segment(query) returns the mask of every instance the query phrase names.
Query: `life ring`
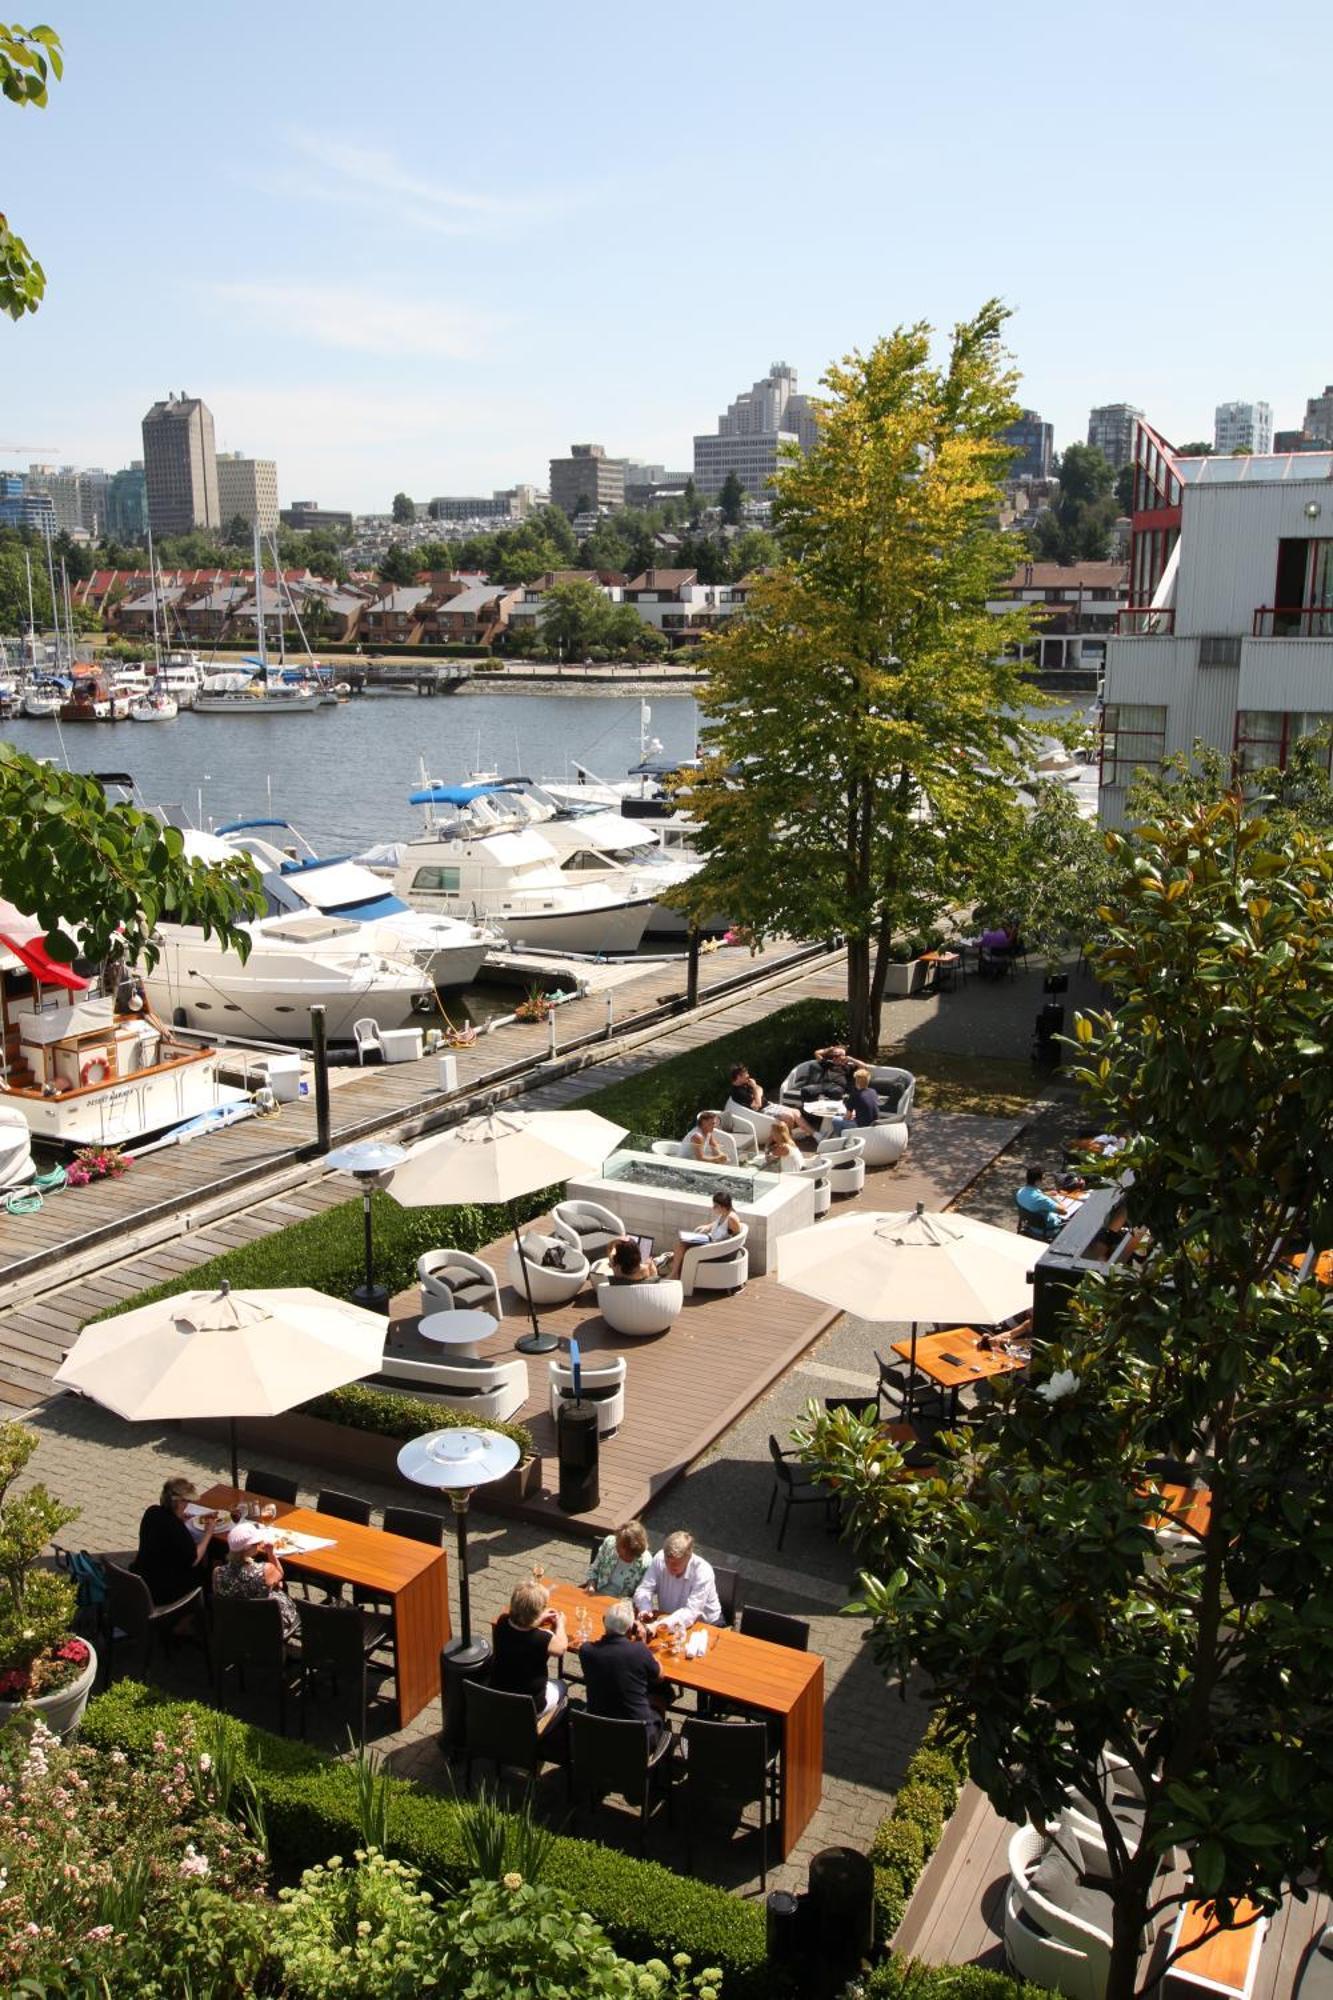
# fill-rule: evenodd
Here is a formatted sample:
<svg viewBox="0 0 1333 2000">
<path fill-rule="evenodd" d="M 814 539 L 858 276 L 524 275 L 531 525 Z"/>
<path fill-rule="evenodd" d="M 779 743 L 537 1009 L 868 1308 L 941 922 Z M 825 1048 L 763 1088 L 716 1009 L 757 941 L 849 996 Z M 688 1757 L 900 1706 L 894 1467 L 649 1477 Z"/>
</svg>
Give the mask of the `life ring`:
<svg viewBox="0 0 1333 2000">
<path fill-rule="evenodd" d="M 80 1069 L 80 1081 L 83 1086 L 99 1084 L 107 1080 L 111 1073 L 109 1061 L 105 1057 L 97 1056 L 87 1060 Z"/>
</svg>

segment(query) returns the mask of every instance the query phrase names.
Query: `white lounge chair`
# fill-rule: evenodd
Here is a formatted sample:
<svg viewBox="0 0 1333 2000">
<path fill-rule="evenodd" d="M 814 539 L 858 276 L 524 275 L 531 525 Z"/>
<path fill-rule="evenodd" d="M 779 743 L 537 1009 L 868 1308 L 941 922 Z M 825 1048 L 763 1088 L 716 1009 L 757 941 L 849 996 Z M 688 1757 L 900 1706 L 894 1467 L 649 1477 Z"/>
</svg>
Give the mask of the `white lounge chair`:
<svg viewBox="0 0 1333 2000">
<path fill-rule="evenodd" d="M 1108 1894 L 1084 1886 L 1080 1879 L 1082 1857 L 1071 1837 L 1065 1837 L 1058 1846 L 1031 1825 L 1016 1829 L 1009 1843 L 1010 1882 L 1006 1897 L 1004 1935 L 1009 1967 L 1017 1976 L 1065 1995 L 1067 2000 L 1104 2000 L 1112 1943 L 1112 1904 Z"/>
<path fill-rule="evenodd" d="M 808 1060 L 796 1065 L 784 1080 L 779 1093 L 779 1100 L 784 1105 L 799 1108 L 802 1102 L 802 1090 L 816 1085 L 823 1074 L 822 1064 L 814 1060 Z"/>
<path fill-rule="evenodd" d="M 742 1224 L 738 1232 L 717 1241 L 687 1248 L 683 1261 L 681 1279 L 685 1296 L 689 1298 L 696 1289 L 732 1291 L 740 1289 L 749 1278 L 749 1265 L 747 1243 L 749 1226 Z"/>
<path fill-rule="evenodd" d="M 621 1356 L 604 1362 L 583 1364 L 580 1373 L 582 1398 L 597 1404 L 599 1436 L 606 1436 L 617 1430 L 624 1419 L 625 1401 L 626 1362 Z M 573 1399 L 573 1370 L 567 1362 L 553 1360 L 549 1365 L 549 1403 L 552 1420 L 556 1420 L 561 1402 Z"/>
<path fill-rule="evenodd" d="M 377 1053 L 381 1062 L 385 1061 L 385 1050 L 379 1025 L 373 1018 L 366 1017 L 353 1022 L 353 1037 L 356 1048 L 358 1064 L 363 1065 L 368 1051 L 373 1051 Z"/>
<path fill-rule="evenodd" d="M 488 1311 L 498 1320 L 503 1317 L 498 1279 L 491 1267 L 475 1256 L 453 1248 L 443 1248 L 425 1253 L 418 1259 L 417 1272 L 420 1288 L 421 1316 L 455 1309 Z"/>
<path fill-rule="evenodd" d="M 686 1138 L 680 1140 L 662 1139 L 652 1141 L 652 1151 L 661 1157 L 681 1158 L 696 1164 L 693 1153 Z M 715 1128 L 713 1136 L 719 1148 L 724 1154 L 724 1164 L 735 1166 L 739 1164 L 738 1148 L 735 1136 L 720 1127 Z M 718 1165 L 716 1161 L 704 1161 L 705 1165 Z"/>
<path fill-rule="evenodd" d="M 573 1249 L 591 1260 L 601 1255 L 611 1242 L 625 1236 L 626 1228 L 621 1218 L 605 1207 L 587 1200 L 558 1202 L 551 1211 L 553 1232 L 567 1242 Z"/>
<path fill-rule="evenodd" d="M 447 1406 L 479 1420 L 505 1421 L 516 1414 L 528 1400 L 528 1379 L 526 1365 L 520 1357 L 504 1362 L 466 1364 L 384 1355 L 381 1365 L 381 1377 L 431 1394 Z"/>
<path fill-rule="evenodd" d="M 597 1307 L 608 1325 L 621 1336 L 629 1338 L 648 1337 L 668 1332 L 683 1308 L 684 1290 L 681 1281 L 667 1278 L 629 1283 L 604 1282 L 597 1287 Z"/>
<path fill-rule="evenodd" d="M 818 1142 L 816 1157 L 824 1160 L 831 1170 L 831 1188 L 834 1195 L 851 1195 L 860 1192 L 865 1184 L 866 1173 L 865 1150 L 861 1134 L 850 1130 L 840 1135 Z"/>
<path fill-rule="evenodd" d="M 510 1245 L 506 1270 L 509 1282 L 526 1303 L 529 1294 L 535 1306 L 557 1306 L 570 1303 L 590 1278 L 589 1258 L 570 1246 L 563 1236 L 544 1235 L 531 1232 L 521 1238 L 523 1263 L 517 1245 Z M 564 1255 L 563 1266 L 545 1265 L 542 1259 L 556 1249 Z M 527 1281 L 525 1285 L 524 1262 L 527 1268 Z"/>
<path fill-rule="evenodd" d="M 909 1131 L 906 1119 L 894 1118 L 871 1126 L 857 1128 L 857 1135 L 862 1141 L 864 1164 L 871 1170 L 895 1166 L 907 1150 Z"/>
<path fill-rule="evenodd" d="M 814 1183 L 814 1215 L 817 1220 L 828 1213 L 832 1203 L 832 1181 L 833 1169 L 829 1159 L 816 1154 L 813 1158 L 803 1160 L 798 1171 Z"/>
<path fill-rule="evenodd" d="M 870 1072 L 870 1084 L 881 1101 L 881 1118 L 894 1119 L 909 1119 L 914 1105 L 916 1078 L 914 1074 L 898 1067 L 886 1065 L 875 1065 Z"/>
</svg>

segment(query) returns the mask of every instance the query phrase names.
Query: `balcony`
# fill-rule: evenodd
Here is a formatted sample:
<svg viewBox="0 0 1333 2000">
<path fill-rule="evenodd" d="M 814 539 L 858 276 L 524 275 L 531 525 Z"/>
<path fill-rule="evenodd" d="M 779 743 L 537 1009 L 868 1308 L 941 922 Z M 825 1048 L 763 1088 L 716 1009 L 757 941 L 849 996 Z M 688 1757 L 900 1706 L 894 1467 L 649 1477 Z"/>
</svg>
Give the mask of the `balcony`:
<svg viewBox="0 0 1333 2000">
<path fill-rule="evenodd" d="M 1152 606 L 1129 605 L 1121 607 L 1117 614 L 1116 629 L 1119 636 L 1171 636 L 1174 630 L 1174 608 L 1161 608 Z"/>
<path fill-rule="evenodd" d="M 1258 638 L 1333 639 L 1333 604 L 1295 607 L 1259 607 L 1254 610 L 1252 636 Z"/>
</svg>

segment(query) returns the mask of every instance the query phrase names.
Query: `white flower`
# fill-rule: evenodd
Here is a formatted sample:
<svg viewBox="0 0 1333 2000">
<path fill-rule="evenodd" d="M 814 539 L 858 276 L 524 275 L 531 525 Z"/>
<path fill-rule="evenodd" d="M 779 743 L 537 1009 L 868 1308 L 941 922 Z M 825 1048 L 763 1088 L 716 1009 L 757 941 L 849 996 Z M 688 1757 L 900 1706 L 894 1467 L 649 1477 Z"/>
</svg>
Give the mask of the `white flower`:
<svg viewBox="0 0 1333 2000">
<path fill-rule="evenodd" d="M 210 1871 L 210 1865 L 206 1856 L 197 1853 L 192 1842 L 186 1846 L 185 1853 L 179 1865 L 179 1872 L 182 1877 L 206 1877 Z"/>
<path fill-rule="evenodd" d="M 201 1773 L 206 1774 L 212 1770 L 212 1757 L 206 1752 L 200 1754 L 198 1761 L 198 1767 Z"/>
<path fill-rule="evenodd" d="M 1061 1370 L 1052 1375 L 1047 1382 L 1038 1386 L 1037 1394 L 1052 1404 L 1076 1392 L 1081 1385 L 1081 1378 L 1070 1370 Z"/>
</svg>

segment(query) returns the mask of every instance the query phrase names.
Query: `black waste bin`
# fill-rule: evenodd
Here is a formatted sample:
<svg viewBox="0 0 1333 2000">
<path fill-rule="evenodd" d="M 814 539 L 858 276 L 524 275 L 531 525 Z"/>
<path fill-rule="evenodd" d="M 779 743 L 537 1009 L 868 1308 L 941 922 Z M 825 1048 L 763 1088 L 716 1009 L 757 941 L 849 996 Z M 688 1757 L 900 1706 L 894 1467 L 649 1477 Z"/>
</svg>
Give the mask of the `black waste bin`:
<svg viewBox="0 0 1333 2000">
<path fill-rule="evenodd" d="M 846 1978 L 871 1954 L 874 1926 L 874 1869 L 867 1855 L 849 1847 L 832 1847 L 816 1853 L 810 1864 L 808 1897 L 810 1946 L 824 1965 L 839 1978 Z"/>
<path fill-rule="evenodd" d="M 1052 999 L 1045 1002 L 1035 1020 L 1032 1059 L 1038 1067 L 1053 1069 L 1061 1065 L 1063 1051 L 1060 1039 L 1064 1032 L 1065 1020 L 1065 1007 L 1057 1000 Z"/>
<path fill-rule="evenodd" d="M 598 1409 L 596 1403 L 565 1399 L 559 1406 L 557 1418 L 558 1504 L 563 1511 L 575 1514 L 591 1511 L 600 1500 Z"/>
</svg>

